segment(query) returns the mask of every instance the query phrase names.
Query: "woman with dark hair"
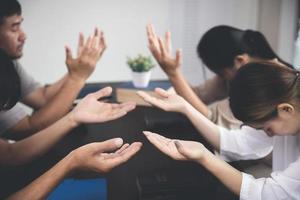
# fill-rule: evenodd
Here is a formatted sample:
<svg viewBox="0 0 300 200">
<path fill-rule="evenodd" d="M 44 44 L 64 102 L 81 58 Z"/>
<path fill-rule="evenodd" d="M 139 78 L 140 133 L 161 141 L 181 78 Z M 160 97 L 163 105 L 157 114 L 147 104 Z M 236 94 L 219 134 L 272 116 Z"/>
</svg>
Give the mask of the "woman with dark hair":
<svg viewBox="0 0 300 200">
<path fill-rule="evenodd" d="M 227 128 L 239 128 L 241 122 L 235 119 L 229 107 L 228 100 L 229 82 L 235 75 L 237 70 L 246 63 L 261 61 L 273 61 L 291 67 L 293 67 L 280 59 L 274 52 L 264 36 L 260 32 L 251 30 L 243 30 L 228 26 L 223 25 L 214 27 L 207 31 L 201 38 L 197 47 L 197 53 L 199 57 L 210 70 L 216 73 L 216 76 L 208 80 L 203 84 L 197 87 L 191 87 L 184 77 L 180 70 L 182 57 L 180 49 L 176 51 L 176 57 L 172 57 L 171 42 L 171 37 L 170 32 L 167 32 L 164 41 L 156 35 L 154 28 L 151 24 L 147 26 L 147 31 L 149 43 L 149 48 L 155 58 L 168 77 L 176 91 L 180 95 L 185 99 L 207 118 L 217 124 Z"/>
<path fill-rule="evenodd" d="M 220 156 L 226 160 L 251 159 L 266 155 L 272 150 L 274 135 L 280 136 L 295 135 L 300 133 L 300 72 L 271 62 L 262 62 L 260 63 L 249 63 L 239 69 L 231 84 L 229 96 L 230 100 L 230 106 L 236 118 L 244 122 L 245 126 L 238 130 L 227 130 L 214 124 L 181 97 L 175 94 L 171 94 L 161 89 L 156 90 L 157 94 L 162 98 L 153 97 L 143 92 L 138 92 L 146 101 L 167 111 L 175 111 L 183 113 L 192 121 L 195 126 L 220 152 Z M 160 135 L 149 132 L 144 132 L 149 141 L 165 154 L 177 160 L 187 160 L 194 161 L 202 165 L 215 176 L 234 193 L 240 196 L 240 199 L 246 200 L 283 199 L 300 199 L 300 153 L 299 149 L 295 148 L 293 154 L 297 155 L 287 168 L 282 171 L 276 171 L 272 173 L 270 178 L 262 178 L 256 179 L 252 176 L 248 174 L 240 172 L 210 152 L 200 143 L 192 141 L 186 141 L 166 138 Z M 279 158 L 282 161 L 287 158 Z"/>
</svg>

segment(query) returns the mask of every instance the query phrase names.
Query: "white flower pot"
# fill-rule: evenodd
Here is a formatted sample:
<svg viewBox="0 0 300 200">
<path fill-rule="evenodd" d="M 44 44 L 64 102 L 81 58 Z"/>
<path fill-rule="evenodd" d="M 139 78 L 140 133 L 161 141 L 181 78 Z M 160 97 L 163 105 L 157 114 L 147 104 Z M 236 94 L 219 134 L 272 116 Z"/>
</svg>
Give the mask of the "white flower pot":
<svg viewBox="0 0 300 200">
<path fill-rule="evenodd" d="M 145 72 L 133 72 L 132 70 L 132 79 L 134 87 L 139 88 L 146 88 L 148 86 L 150 79 L 151 75 L 151 71 Z"/>
</svg>

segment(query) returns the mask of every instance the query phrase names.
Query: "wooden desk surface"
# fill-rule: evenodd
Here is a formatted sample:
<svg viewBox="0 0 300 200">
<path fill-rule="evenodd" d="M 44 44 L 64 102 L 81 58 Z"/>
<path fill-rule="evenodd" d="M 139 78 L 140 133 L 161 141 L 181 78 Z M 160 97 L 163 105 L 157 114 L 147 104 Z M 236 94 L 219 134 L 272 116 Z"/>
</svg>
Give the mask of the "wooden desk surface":
<svg viewBox="0 0 300 200">
<path fill-rule="evenodd" d="M 178 188 L 173 195 L 168 197 L 168 185 L 162 192 L 160 196 L 162 200 L 172 199 L 176 200 L 213 199 L 239 199 L 230 192 L 218 181 L 204 169 L 200 166 L 194 163 L 174 161 L 160 152 L 151 144 L 150 144 L 142 133 L 143 130 L 148 130 L 159 133 L 167 137 L 180 139 L 200 141 L 210 149 L 212 149 L 197 132 L 190 122 L 182 115 L 177 113 L 165 112 L 155 108 L 151 107 L 138 106 L 135 110 L 129 113 L 124 117 L 107 123 L 83 125 L 74 130 L 57 144 L 48 154 L 28 166 L 19 168 L 18 173 L 12 172 L 15 170 L 8 170 L 11 174 L 4 170 L 1 175 L 1 190 L 5 188 L 9 191 L 13 191 L 22 187 L 48 169 L 74 149 L 90 142 L 101 141 L 116 137 L 122 137 L 125 142 L 141 141 L 144 144 L 142 150 L 128 162 L 116 168 L 106 175 L 108 183 L 108 196 L 109 200 L 129 200 L 148 199 L 144 196 L 142 199 L 137 183 L 140 177 L 145 177 L 149 174 L 162 174 L 170 180 L 173 188 Z M 102 176 L 98 174 L 85 173 L 80 175 L 88 177 Z M 189 183 L 188 187 L 180 190 L 178 185 L 184 185 L 186 179 Z M 16 186 L 12 187 L 19 178 L 23 176 Z M 103 85 L 93 85 L 93 87 L 103 87 Z M 7 181 L 13 181 L 12 183 L 7 184 Z M 2 184 L 6 182 L 5 186 Z"/>
</svg>

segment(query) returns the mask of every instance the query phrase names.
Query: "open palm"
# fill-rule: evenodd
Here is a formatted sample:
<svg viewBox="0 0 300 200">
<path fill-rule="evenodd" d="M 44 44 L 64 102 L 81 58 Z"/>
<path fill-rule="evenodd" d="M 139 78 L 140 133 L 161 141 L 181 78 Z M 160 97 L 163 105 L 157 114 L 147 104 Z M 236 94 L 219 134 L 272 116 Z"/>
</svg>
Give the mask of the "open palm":
<svg viewBox="0 0 300 200">
<path fill-rule="evenodd" d="M 188 141 L 172 139 L 167 138 L 155 133 L 144 131 L 144 133 L 149 141 L 162 152 L 167 155 L 176 160 L 189 160 L 196 161 L 201 159 L 206 149 L 201 143 L 193 141 Z"/>
<path fill-rule="evenodd" d="M 113 168 L 127 161 L 139 151 L 143 144 L 139 142 L 135 142 L 131 144 L 123 144 L 123 140 L 120 138 L 115 138 L 101 142 L 97 142 L 88 144 L 81 147 L 75 150 L 74 150 L 73 154 L 76 155 L 77 167 L 80 169 L 84 169 L 91 170 L 102 173 L 107 173 Z"/>
<path fill-rule="evenodd" d="M 181 50 L 177 50 L 176 52 L 176 56 L 174 58 L 172 55 L 171 38 L 171 34 L 170 32 L 166 32 L 165 39 L 165 41 L 164 41 L 156 35 L 154 28 L 152 24 L 147 25 L 147 33 L 149 46 L 148 46 L 150 51 L 162 68 L 168 75 L 172 75 L 176 70 L 178 70 L 181 64 L 182 60 Z"/>
<path fill-rule="evenodd" d="M 82 99 L 78 105 L 74 108 L 73 113 L 74 118 L 75 122 L 80 123 L 89 123 L 104 122 L 116 119 L 123 116 L 128 112 L 134 109 L 136 104 L 132 103 L 125 103 L 121 104 L 107 103 L 99 101 L 100 98 L 105 97 L 110 95 L 112 91 L 112 88 L 108 87 L 105 88 L 100 90 L 94 93 L 89 94 L 84 98 Z"/>
<path fill-rule="evenodd" d="M 137 94 L 142 97 L 145 101 L 153 105 L 166 111 L 180 112 L 183 113 L 188 104 L 182 97 L 176 94 L 170 93 L 160 88 L 156 88 L 155 91 L 158 97 L 152 96 L 142 91 L 138 91 Z"/>
</svg>

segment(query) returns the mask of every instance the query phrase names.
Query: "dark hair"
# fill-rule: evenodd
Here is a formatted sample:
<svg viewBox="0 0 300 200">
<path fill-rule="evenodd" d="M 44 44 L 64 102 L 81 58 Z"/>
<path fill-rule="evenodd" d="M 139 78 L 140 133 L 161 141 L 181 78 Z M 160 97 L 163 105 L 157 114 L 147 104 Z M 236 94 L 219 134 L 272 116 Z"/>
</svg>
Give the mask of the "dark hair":
<svg viewBox="0 0 300 200">
<path fill-rule="evenodd" d="M 20 79 L 13 62 L 9 56 L 2 50 L 0 48 L 0 110 L 7 110 L 11 108 L 19 101 L 21 92 Z"/>
<path fill-rule="evenodd" d="M 0 3 L 0 26 L 3 23 L 5 18 L 16 14 L 19 15 L 21 15 L 22 11 L 20 3 L 16 0 L 1 0 Z"/>
<path fill-rule="evenodd" d="M 229 99 L 231 110 L 236 118 L 246 123 L 260 123 L 265 122 L 277 116 L 277 106 L 281 103 L 289 103 L 297 107 L 300 99 L 300 75 L 298 71 L 270 62 L 261 62 L 259 63 L 249 63 L 239 69 L 230 86 Z"/>
<path fill-rule="evenodd" d="M 232 68 L 234 65 L 234 60 L 236 56 L 242 54 L 246 53 L 253 57 L 264 59 L 272 59 L 277 58 L 281 62 L 287 66 L 292 67 L 291 65 L 283 61 L 276 54 L 272 49 L 263 34 L 257 31 L 249 30 L 244 31 L 230 26 L 221 25 L 212 28 L 206 32 L 200 40 L 197 47 L 197 53 L 199 57 L 208 68 L 214 72 L 218 74 L 226 68 Z"/>
</svg>

